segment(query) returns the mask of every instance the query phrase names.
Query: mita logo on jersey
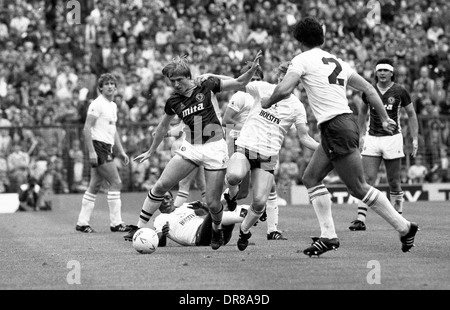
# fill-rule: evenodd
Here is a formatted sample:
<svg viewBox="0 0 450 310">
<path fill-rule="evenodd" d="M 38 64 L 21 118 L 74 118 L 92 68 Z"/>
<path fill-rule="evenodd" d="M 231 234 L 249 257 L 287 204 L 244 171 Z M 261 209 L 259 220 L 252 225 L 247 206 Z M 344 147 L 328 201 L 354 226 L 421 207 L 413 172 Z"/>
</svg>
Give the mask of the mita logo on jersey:
<svg viewBox="0 0 450 310">
<path fill-rule="evenodd" d="M 200 103 L 196 105 L 188 108 L 182 111 L 182 116 L 185 117 L 199 111 L 204 110 L 204 104 L 202 103 Z"/>
<path fill-rule="evenodd" d="M 268 120 L 274 123 L 279 124 L 280 124 L 280 119 L 279 119 L 271 114 L 263 110 L 262 109 L 259 115 Z"/>
</svg>

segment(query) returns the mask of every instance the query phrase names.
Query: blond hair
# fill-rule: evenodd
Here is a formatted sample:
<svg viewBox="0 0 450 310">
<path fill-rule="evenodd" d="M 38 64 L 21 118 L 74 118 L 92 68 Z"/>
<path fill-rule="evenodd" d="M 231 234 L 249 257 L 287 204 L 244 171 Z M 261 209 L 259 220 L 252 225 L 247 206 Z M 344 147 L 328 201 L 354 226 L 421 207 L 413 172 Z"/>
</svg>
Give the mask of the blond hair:
<svg viewBox="0 0 450 310">
<path fill-rule="evenodd" d="M 162 74 L 168 78 L 170 79 L 171 77 L 176 76 L 183 76 L 189 78 L 191 78 L 191 71 L 189 67 L 188 62 L 187 55 L 183 55 L 185 56 L 178 56 L 174 57 L 170 63 L 165 66 L 162 70 Z"/>
</svg>

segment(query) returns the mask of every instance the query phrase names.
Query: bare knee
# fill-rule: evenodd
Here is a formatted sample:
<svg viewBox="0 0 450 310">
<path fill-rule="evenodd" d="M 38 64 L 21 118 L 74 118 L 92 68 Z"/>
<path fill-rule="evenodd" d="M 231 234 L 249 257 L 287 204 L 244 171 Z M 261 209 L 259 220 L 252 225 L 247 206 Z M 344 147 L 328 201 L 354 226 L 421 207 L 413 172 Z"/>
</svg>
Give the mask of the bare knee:
<svg viewBox="0 0 450 310">
<path fill-rule="evenodd" d="M 319 185 L 320 182 L 315 178 L 305 173 L 302 177 L 302 181 L 304 186 L 307 188 L 311 188 L 316 186 Z"/>
<path fill-rule="evenodd" d="M 364 198 L 372 186 L 367 183 L 363 182 L 365 183 L 356 183 L 349 186 L 347 186 L 349 194 L 358 199 L 361 200 Z"/>
<path fill-rule="evenodd" d="M 206 203 L 208 207 L 208 208 L 212 213 L 216 213 L 220 212 L 220 211 L 222 207 L 221 203 L 215 199 L 206 199 Z"/>
<path fill-rule="evenodd" d="M 118 181 L 113 182 L 110 187 L 110 190 L 113 191 L 121 191 L 123 187 L 123 184 L 121 180 L 116 180 Z"/>
<path fill-rule="evenodd" d="M 365 177 L 368 184 L 372 185 L 374 184 L 376 180 L 376 175 L 375 177 L 373 176 L 367 176 Z"/>
<path fill-rule="evenodd" d="M 242 179 L 243 178 L 239 175 L 234 173 L 227 173 L 227 181 L 229 185 L 234 186 L 239 185 L 241 183 Z"/>
<path fill-rule="evenodd" d="M 389 179 L 388 181 L 390 190 L 393 191 L 401 191 L 401 184 L 398 179 Z"/>
<path fill-rule="evenodd" d="M 244 187 L 246 188 L 239 188 L 239 191 L 237 197 L 238 200 L 243 199 L 244 199 L 248 196 L 249 192 L 248 188 Z"/>
<path fill-rule="evenodd" d="M 87 190 L 89 193 L 96 194 L 100 191 L 102 183 L 103 182 L 90 182 Z"/>
<path fill-rule="evenodd" d="M 265 197 L 254 197 L 253 199 L 252 206 L 255 211 L 260 212 L 264 211 L 265 206 L 267 201 L 268 200 L 263 198 Z"/>
<path fill-rule="evenodd" d="M 166 192 L 170 190 L 169 185 L 164 182 L 161 182 L 159 179 L 151 189 L 152 194 L 158 196 L 163 196 Z"/>
</svg>

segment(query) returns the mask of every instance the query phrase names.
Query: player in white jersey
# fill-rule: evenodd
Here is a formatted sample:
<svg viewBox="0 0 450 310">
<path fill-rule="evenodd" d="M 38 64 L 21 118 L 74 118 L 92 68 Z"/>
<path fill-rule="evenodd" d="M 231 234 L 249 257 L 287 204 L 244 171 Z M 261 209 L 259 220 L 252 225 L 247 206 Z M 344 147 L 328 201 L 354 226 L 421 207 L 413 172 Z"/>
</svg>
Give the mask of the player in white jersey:
<svg viewBox="0 0 450 310">
<path fill-rule="evenodd" d="M 154 228 L 158 235 L 159 239 L 159 246 L 165 246 L 167 243 L 167 238 L 183 246 L 209 246 L 211 242 L 212 223 L 212 219 L 207 207 L 200 201 L 185 203 L 178 207 L 174 205 L 173 194 L 169 191 L 163 196 L 163 200 L 159 208 L 161 214 L 155 217 L 153 224 Z M 235 224 L 241 223 L 247 211 L 249 206 L 245 205 L 241 205 L 234 211 L 224 211 L 222 222 L 224 233 L 224 245 L 230 241 Z"/>
<path fill-rule="evenodd" d="M 238 91 L 234 94 L 233 94 L 225 110 L 223 118 L 223 124 L 228 130 L 228 135 L 226 136 L 228 147 L 230 157 L 235 151 L 235 142 L 239 135 L 241 129 L 250 112 L 251 108 L 253 107 L 254 99 L 250 94 L 243 91 Z M 260 81 L 264 79 L 260 76 L 263 74 L 261 70 L 261 73 L 256 72 L 253 77 L 251 81 Z"/>
<path fill-rule="evenodd" d="M 307 189 L 321 229 L 321 237 L 314 237 L 311 246 L 304 250 L 304 254 L 311 256 L 318 256 L 332 249 L 337 249 L 340 244 L 335 229 L 331 211 L 331 196 L 322 181 L 333 168 L 346 185 L 351 195 L 361 200 L 389 223 L 399 232 L 403 252 L 409 251 L 414 245 L 414 239 L 418 229 L 418 225 L 403 218 L 394 208 L 386 196 L 366 182 L 359 150 L 359 129 L 355 118 L 350 110 L 346 96 L 346 87 L 350 86 L 365 93 L 369 103 L 376 111 L 380 118 L 383 128 L 392 134 L 396 124 L 388 115 L 381 100 L 374 87 L 356 72 L 345 62 L 320 48 L 324 41 L 324 31 L 319 21 L 313 17 L 307 17 L 297 23 L 293 29 L 293 35 L 300 43 L 302 53 L 294 57 L 285 77 L 278 85 L 272 95 L 262 100 L 262 108 L 268 108 L 278 104 L 289 95 L 301 81 L 306 91 L 311 108 L 317 120 L 321 135 L 321 144 L 314 153 L 311 160 L 302 177 L 303 183 Z"/>
<path fill-rule="evenodd" d="M 104 180 L 110 184 L 107 195 L 107 200 L 110 212 L 110 230 L 113 232 L 127 232 L 132 228 L 128 225 L 125 225 L 121 216 L 121 195 L 122 182 L 116 165 L 113 160 L 114 156 L 113 148 L 115 148 L 124 165 L 128 165 L 129 159 L 122 146 L 116 126 L 117 118 L 117 105 L 112 100 L 117 88 L 117 80 L 111 73 L 106 73 L 101 75 L 98 81 L 98 87 L 101 94 L 89 105 L 86 119 L 83 131 L 87 148 L 89 153 L 89 160 L 91 167 L 91 176 L 89 185 L 83 196 L 81 210 L 79 214 L 77 223 L 76 230 L 85 233 L 91 233 L 95 232 L 89 224 L 91 214 L 94 208 L 97 194 Z"/>
<path fill-rule="evenodd" d="M 250 111 L 253 106 L 254 100 L 252 96 L 244 91 L 238 91 L 231 96 L 231 97 L 224 112 L 222 124 L 225 128 L 229 155 L 231 157 L 236 150 L 235 142 L 239 135 L 241 129 L 248 116 Z M 223 193 L 223 198 L 228 205 L 233 209 L 237 203 L 238 200 L 244 199 L 248 196 L 250 184 L 250 174 L 247 174 L 240 184 L 239 191 L 234 197 L 230 197 L 228 189 Z M 257 70 L 250 81 L 260 81 L 264 79 L 264 74 L 262 70 Z M 246 65 L 239 71 L 242 73 L 247 71 L 249 67 Z"/>
<path fill-rule="evenodd" d="M 225 179 L 231 193 L 236 193 L 240 183 L 251 170 L 252 198 L 251 206 L 240 228 L 240 235 L 237 243 L 238 249 L 242 251 L 247 248 L 251 234 L 250 229 L 260 218 L 264 211 L 269 194 L 274 182 L 274 174 L 283 140 L 288 130 L 295 124 L 300 141 L 303 145 L 313 150 L 318 147 L 318 142 L 308 135 L 306 112 L 304 106 L 293 94 L 278 104 L 266 109 L 261 108 L 261 98 L 270 96 L 276 85 L 263 81 L 252 81 L 244 88 L 254 99 L 254 104 L 244 124 L 236 141 L 237 149 L 230 158 Z M 278 81 L 283 79 L 285 72 L 280 65 L 277 73 Z"/>
<path fill-rule="evenodd" d="M 252 95 L 244 91 L 237 91 L 231 98 L 224 113 L 223 124 L 228 129 L 229 133 L 227 137 L 230 158 L 236 150 L 236 141 L 245 122 L 254 104 L 254 99 Z M 267 240 L 288 240 L 278 228 L 278 220 L 279 216 L 277 187 L 276 186 L 275 179 L 268 197 L 264 214 L 260 217 L 260 221 L 266 221 L 267 229 Z M 236 206 L 238 200 L 244 199 L 249 195 L 250 181 L 250 172 L 249 171 L 238 186 L 231 187 L 232 193 L 228 187 L 223 194 L 223 203 L 233 210 Z M 262 70 L 257 70 L 252 78 L 252 81 L 261 81 L 265 78 Z M 285 73 L 288 67 L 281 64 L 279 69 Z M 248 64 L 241 69 L 241 73 L 250 69 Z"/>
</svg>

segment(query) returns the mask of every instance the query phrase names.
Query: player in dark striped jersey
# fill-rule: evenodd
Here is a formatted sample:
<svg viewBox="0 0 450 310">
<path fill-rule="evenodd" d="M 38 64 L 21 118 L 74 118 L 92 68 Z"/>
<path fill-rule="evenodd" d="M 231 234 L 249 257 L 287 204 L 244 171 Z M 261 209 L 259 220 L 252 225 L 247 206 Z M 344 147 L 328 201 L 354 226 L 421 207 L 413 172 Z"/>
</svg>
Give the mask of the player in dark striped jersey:
<svg viewBox="0 0 450 310">
<path fill-rule="evenodd" d="M 263 52 L 259 51 L 254 59 L 251 69 L 237 78 L 226 80 L 221 80 L 217 78 L 209 78 L 198 86 L 192 78 L 190 69 L 184 57 L 178 57 L 163 68 L 162 73 L 170 82 L 175 92 L 167 101 L 165 107 L 165 113 L 156 130 L 150 149 L 133 159 L 140 162 L 146 161 L 154 153 L 169 129 L 171 122 L 176 115 L 184 122 L 185 139 L 176 153 L 166 166 L 157 182 L 149 192 L 143 204 L 138 223 L 124 238 L 129 241 L 137 229 L 145 226 L 152 216 L 158 209 L 163 199 L 163 195 L 170 190 L 198 166 L 203 166 L 205 171 L 206 189 L 205 199 L 212 217 L 213 225 L 211 247 L 216 251 L 223 243 L 223 232 L 221 228 L 223 209 L 221 198 L 228 159 L 228 151 L 221 122 L 221 112 L 215 94 L 220 92 L 240 89 L 248 83 L 259 66 L 259 60 Z"/>
<path fill-rule="evenodd" d="M 410 131 L 413 139 L 412 143 L 413 149 L 411 156 L 415 157 L 418 149 L 418 123 L 416 113 L 412 102 L 410 96 L 404 87 L 394 82 L 395 77 L 393 61 L 389 59 L 384 58 L 377 61 L 375 72 L 376 90 L 382 101 L 389 117 L 396 122 L 396 126 L 393 131 L 392 135 L 383 130 L 382 121 L 374 108 L 370 108 L 369 121 L 369 128 L 365 130 L 367 122 L 367 113 L 369 109 L 367 98 L 364 94 L 362 98 L 364 103 L 359 114 L 360 135 L 365 135 L 361 155 L 367 182 L 372 185 L 375 183 L 381 162 L 383 161 L 385 165 L 390 191 L 390 200 L 396 210 L 402 215 L 403 210 L 404 194 L 401 187 L 400 175 L 401 167 L 401 161 L 404 156 L 403 145 L 403 136 L 401 131 L 400 118 L 401 109 L 404 108 L 408 116 Z M 349 229 L 353 231 L 360 230 L 366 230 L 365 221 L 368 207 L 360 201 L 358 204 L 358 212 L 356 220 L 353 221 Z"/>
</svg>

